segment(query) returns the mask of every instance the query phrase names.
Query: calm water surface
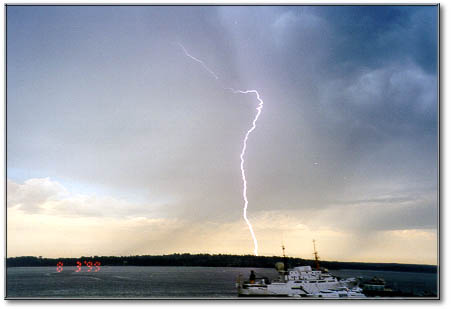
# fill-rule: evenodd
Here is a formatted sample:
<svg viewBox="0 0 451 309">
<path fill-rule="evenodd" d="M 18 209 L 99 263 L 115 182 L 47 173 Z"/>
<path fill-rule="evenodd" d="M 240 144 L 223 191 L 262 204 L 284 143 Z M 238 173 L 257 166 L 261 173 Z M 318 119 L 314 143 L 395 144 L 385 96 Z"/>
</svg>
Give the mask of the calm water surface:
<svg viewBox="0 0 451 309">
<path fill-rule="evenodd" d="M 125 267 L 103 266 L 99 272 L 86 272 L 86 268 L 79 272 L 75 272 L 76 267 L 69 267 L 65 266 L 62 272 L 57 272 L 55 267 L 23 267 L 7 268 L 7 297 L 71 298 L 237 298 L 235 285 L 236 279 L 239 274 L 247 277 L 251 269 L 255 270 L 258 276 L 265 276 L 274 280 L 277 276 L 275 269 L 259 268 L 206 267 L 137 267 L 131 266 Z M 356 277 L 371 278 L 376 275 L 385 278 L 387 285 L 409 292 L 414 291 L 432 291 L 436 293 L 437 285 L 437 274 L 357 270 L 330 271 L 335 275 L 342 277 Z"/>
</svg>

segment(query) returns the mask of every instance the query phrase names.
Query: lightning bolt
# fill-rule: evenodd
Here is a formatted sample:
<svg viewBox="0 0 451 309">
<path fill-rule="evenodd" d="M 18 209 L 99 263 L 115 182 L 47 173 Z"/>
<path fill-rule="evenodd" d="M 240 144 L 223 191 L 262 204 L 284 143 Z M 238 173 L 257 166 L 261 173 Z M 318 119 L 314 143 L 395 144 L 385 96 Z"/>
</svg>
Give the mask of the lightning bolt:
<svg viewBox="0 0 451 309">
<path fill-rule="evenodd" d="M 252 123 L 252 127 L 247 131 L 245 137 L 243 141 L 243 146 L 242 151 L 240 155 L 241 162 L 240 166 L 241 170 L 243 185 L 243 195 L 244 203 L 243 216 L 248 226 L 254 242 L 254 254 L 258 257 L 258 243 L 251 224 L 247 217 L 248 200 L 247 197 L 247 182 L 245 174 L 244 163 L 244 157 L 246 150 L 247 146 L 247 142 L 250 134 L 254 131 L 256 127 L 256 123 L 261 113 L 263 107 L 263 103 L 257 90 L 248 90 L 244 91 L 238 90 L 234 93 L 240 93 L 244 94 L 253 93 L 255 94 L 259 103 L 258 107 L 256 108 L 257 112 L 255 117 Z"/>
<path fill-rule="evenodd" d="M 219 77 L 210 69 L 208 67 L 204 62 L 200 60 L 188 53 L 188 52 L 182 44 L 178 43 L 175 43 L 180 46 L 184 52 L 186 56 L 201 64 L 205 70 L 211 74 L 215 79 L 219 79 Z"/>
<path fill-rule="evenodd" d="M 243 145 L 242 150 L 240 154 L 240 158 L 241 162 L 240 165 L 241 173 L 243 184 L 243 188 L 242 195 L 244 202 L 243 217 L 248 227 L 252 237 L 254 245 L 254 255 L 258 256 L 258 242 L 253 229 L 252 225 L 249 220 L 247 216 L 247 211 L 249 203 L 247 197 L 247 182 L 245 170 L 245 155 L 247 147 L 247 143 L 250 135 L 256 128 L 256 124 L 261 113 L 264 103 L 259 94 L 257 90 L 236 90 L 232 88 L 228 88 L 222 87 L 236 94 L 251 94 L 249 93 L 255 94 L 256 98 L 259 103 L 256 109 L 257 112 L 252 122 L 251 128 L 247 131 L 243 140 Z M 179 43 L 175 43 L 181 47 L 186 56 L 201 64 L 205 70 L 211 74 L 215 79 L 219 80 L 219 77 L 201 60 L 189 54 L 185 47 Z"/>
</svg>

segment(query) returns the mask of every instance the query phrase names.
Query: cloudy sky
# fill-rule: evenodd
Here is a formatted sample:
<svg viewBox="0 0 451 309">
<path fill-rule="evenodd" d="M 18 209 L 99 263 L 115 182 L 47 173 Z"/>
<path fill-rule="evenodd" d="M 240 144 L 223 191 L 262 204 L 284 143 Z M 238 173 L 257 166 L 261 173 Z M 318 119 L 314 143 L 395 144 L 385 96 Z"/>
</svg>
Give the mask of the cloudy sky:
<svg viewBox="0 0 451 309">
<path fill-rule="evenodd" d="M 67 7 L 7 6 L 7 256 L 36 255 L 55 257 L 102 255 L 169 254 L 174 252 L 252 254 L 255 246 L 243 217 L 242 183 L 239 158 L 244 135 L 250 127 L 258 102 L 253 94 L 235 94 L 225 88 L 256 89 L 265 103 L 255 131 L 251 133 L 245 158 L 249 205 L 248 216 L 254 228 L 261 255 L 280 255 L 283 241 L 290 256 L 312 258 L 312 239 L 316 239 L 321 258 L 326 260 L 418 263 L 437 264 L 437 68 L 437 6 L 279 6 Z M 215 78 L 201 64 L 186 56 L 180 45 L 202 62 L 219 77 Z"/>
</svg>

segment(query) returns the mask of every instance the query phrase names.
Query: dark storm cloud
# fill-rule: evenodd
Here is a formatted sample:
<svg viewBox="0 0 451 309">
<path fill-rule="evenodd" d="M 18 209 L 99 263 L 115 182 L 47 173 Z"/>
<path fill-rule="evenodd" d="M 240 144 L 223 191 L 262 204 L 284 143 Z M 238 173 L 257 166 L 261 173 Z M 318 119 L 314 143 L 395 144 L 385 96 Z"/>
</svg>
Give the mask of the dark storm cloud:
<svg viewBox="0 0 451 309">
<path fill-rule="evenodd" d="M 332 43 L 335 57 L 330 58 L 330 63 L 350 63 L 355 66 L 377 67 L 386 63 L 412 60 L 429 73 L 437 73 L 437 11 L 434 7 L 382 6 L 355 6 L 346 8 L 346 14 L 342 14 L 342 8 L 333 6 L 312 9 L 329 21 L 339 38 Z"/>
<path fill-rule="evenodd" d="M 242 209 L 239 158 L 242 138 L 255 112 L 255 97 L 234 95 L 222 88 L 258 89 L 266 103 L 258 125 L 249 142 L 246 165 L 248 171 L 250 212 L 292 209 L 304 210 L 333 208 L 340 201 L 352 199 L 379 199 L 388 193 L 416 189 L 433 198 L 418 200 L 398 209 L 411 215 L 408 221 L 396 214 L 387 226 L 386 209 L 397 201 L 382 201 L 371 209 L 376 213 L 368 229 L 418 227 L 423 219 L 427 226 L 434 226 L 436 206 L 437 104 L 436 7 L 190 7 L 78 8 L 8 8 L 8 169 L 34 170 L 43 177 L 78 181 L 108 188 L 115 194 L 139 195 L 155 204 L 162 204 L 159 212 L 197 222 L 212 220 L 234 220 L 240 217 Z M 174 42 L 182 43 L 195 56 L 202 59 L 221 78 L 217 82 L 197 63 L 186 57 Z"/>
</svg>

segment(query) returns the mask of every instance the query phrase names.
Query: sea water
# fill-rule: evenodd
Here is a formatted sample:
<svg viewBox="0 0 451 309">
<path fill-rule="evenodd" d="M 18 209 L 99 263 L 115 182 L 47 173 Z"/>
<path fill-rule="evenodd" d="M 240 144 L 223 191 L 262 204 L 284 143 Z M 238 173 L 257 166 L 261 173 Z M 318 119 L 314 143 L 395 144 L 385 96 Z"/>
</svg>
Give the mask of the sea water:
<svg viewBox="0 0 451 309">
<path fill-rule="evenodd" d="M 237 291 L 235 285 L 237 278 L 241 273 L 243 279 L 247 279 L 251 270 L 255 271 L 258 277 L 267 277 L 274 280 L 278 275 L 275 269 L 265 268 L 206 267 L 172 267 L 102 266 L 98 272 L 94 272 L 94 267 L 89 273 L 85 267 L 80 272 L 76 272 L 76 267 L 64 267 L 60 273 L 55 267 L 11 267 L 6 269 L 6 298 L 146 298 L 237 298 Z M 331 270 L 333 274 L 342 277 L 361 277 L 366 280 L 376 276 L 385 278 L 387 285 L 408 292 L 418 292 L 429 291 L 437 294 L 437 274 L 425 273 L 356 270 Z"/>
</svg>

